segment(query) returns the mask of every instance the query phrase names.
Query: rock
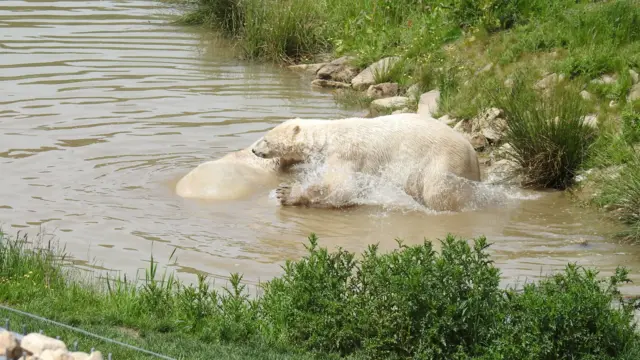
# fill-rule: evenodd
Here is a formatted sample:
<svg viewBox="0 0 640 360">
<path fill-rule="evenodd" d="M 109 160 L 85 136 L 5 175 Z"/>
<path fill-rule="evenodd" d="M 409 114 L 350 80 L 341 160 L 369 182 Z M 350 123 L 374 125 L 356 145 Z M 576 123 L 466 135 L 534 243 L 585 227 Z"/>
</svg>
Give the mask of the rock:
<svg viewBox="0 0 640 360">
<path fill-rule="evenodd" d="M 588 114 L 590 115 L 586 115 L 583 119 L 583 122 L 584 124 L 593 128 L 597 128 L 598 126 L 598 120 L 597 115 L 593 114 Z"/>
<path fill-rule="evenodd" d="M 358 69 L 355 67 L 348 64 L 354 58 L 346 56 L 340 58 L 336 59 L 325 65 L 317 71 L 316 75 L 318 79 L 329 80 L 346 83 L 350 83 L 353 78 L 358 74 Z"/>
<path fill-rule="evenodd" d="M 316 79 L 311 82 L 312 87 L 313 86 L 314 86 L 326 88 L 335 88 L 342 89 L 349 88 L 352 86 L 351 85 L 347 83 L 329 80 L 317 79 Z"/>
<path fill-rule="evenodd" d="M 103 360 L 103 357 L 100 351 L 95 351 L 91 353 L 88 359 L 89 360 Z"/>
<path fill-rule="evenodd" d="M 441 116 L 443 117 L 438 118 L 438 121 L 442 122 L 449 126 L 456 124 L 457 120 L 449 117 L 448 115 Z"/>
<path fill-rule="evenodd" d="M 504 86 L 507 88 L 512 88 L 514 84 L 514 80 L 511 78 L 507 78 L 504 82 Z"/>
<path fill-rule="evenodd" d="M 436 112 L 437 114 L 438 108 L 438 104 L 440 93 L 438 90 L 433 90 L 428 92 L 421 95 L 419 101 L 417 113 L 424 116 L 429 116 L 433 117 Z"/>
<path fill-rule="evenodd" d="M 32 354 L 38 355 L 47 350 L 56 350 L 61 349 L 65 351 L 67 350 L 66 345 L 62 341 L 48 337 L 44 335 L 37 333 L 31 333 L 23 337 L 21 343 L 21 347 L 25 350 Z"/>
<path fill-rule="evenodd" d="M 372 110 L 379 111 L 388 111 L 400 109 L 407 107 L 409 103 L 409 98 L 400 96 L 391 97 L 387 98 L 374 100 L 371 104 Z"/>
<path fill-rule="evenodd" d="M 418 84 L 414 84 L 408 88 L 406 92 L 406 96 L 417 99 L 419 98 L 421 90 L 420 91 L 420 87 Z"/>
<path fill-rule="evenodd" d="M 640 77 L 638 73 L 632 69 L 631 70 L 630 68 L 629 73 L 632 79 L 632 83 L 635 84 L 639 83 L 640 81 Z"/>
<path fill-rule="evenodd" d="M 629 95 L 628 96 L 628 100 L 629 102 L 633 102 L 640 99 L 640 83 L 634 85 L 630 91 Z"/>
<path fill-rule="evenodd" d="M 472 128 L 471 122 L 469 120 L 465 119 L 458 122 L 453 128 L 455 130 L 461 133 L 466 134 L 470 133 Z"/>
<path fill-rule="evenodd" d="M 472 126 L 471 133 L 480 133 L 489 141 L 493 143 L 500 141 L 507 129 L 507 124 L 505 120 L 501 118 L 502 114 L 502 110 L 495 108 L 489 108 L 471 121 Z"/>
<path fill-rule="evenodd" d="M 611 100 L 609 104 L 609 107 L 612 108 L 616 108 L 618 107 L 618 103 L 614 100 Z"/>
<path fill-rule="evenodd" d="M 22 350 L 15 336 L 11 332 L 7 331 L 3 331 L 0 335 L 0 355 L 4 356 L 8 359 L 17 359 L 21 356 Z"/>
<path fill-rule="evenodd" d="M 513 151 L 511 144 L 507 143 L 505 143 L 500 147 L 491 152 L 490 156 L 489 157 L 492 163 L 495 163 L 501 160 L 509 158 L 509 154 Z"/>
<path fill-rule="evenodd" d="M 315 74 L 323 67 L 328 63 L 318 63 L 316 64 L 304 64 L 292 65 L 288 67 L 290 69 L 296 71 L 303 71 Z"/>
<path fill-rule="evenodd" d="M 559 82 L 560 82 L 564 79 L 564 75 L 559 75 L 555 73 L 553 73 L 546 76 L 537 82 L 534 86 L 535 89 L 540 90 L 544 90 L 548 89 L 552 86 Z"/>
<path fill-rule="evenodd" d="M 366 93 L 367 97 L 375 99 L 397 96 L 399 88 L 397 83 L 382 83 L 375 85 L 371 85 L 368 89 Z"/>
<path fill-rule="evenodd" d="M 405 107 L 405 108 L 398 110 L 393 111 L 392 114 L 400 114 L 405 113 L 409 113 L 412 111 L 409 108 Z"/>
<path fill-rule="evenodd" d="M 605 74 L 604 76 L 603 74 L 600 78 L 592 80 L 591 83 L 598 84 L 607 84 L 605 85 L 614 84 L 616 81 L 617 83 L 617 77 L 616 75 L 612 75 Z"/>
<path fill-rule="evenodd" d="M 489 63 L 482 68 L 477 71 L 476 71 L 475 75 L 478 75 L 489 71 L 493 68 L 494 64 L 493 63 Z"/>
<path fill-rule="evenodd" d="M 593 98 L 592 94 L 591 94 L 585 90 L 584 90 L 580 92 L 580 96 L 585 100 L 589 101 L 593 99 Z"/>
<path fill-rule="evenodd" d="M 69 354 L 66 350 L 60 349 L 56 349 L 58 350 L 44 350 L 38 357 L 42 360 L 74 360 L 70 353 Z"/>
<path fill-rule="evenodd" d="M 72 352 L 71 355 L 72 356 L 74 360 L 88 360 L 89 358 L 89 354 L 82 352 Z"/>
<path fill-rule="evenodd" d="M 488 144 L 487 140 L 484 135 L 478 133 L 470 136 L 469 139 L 470 142 L 476 151 L 482 151 Z"/>
<path fill-rule="evenodd" d="M 364 70 L 351 79 L 351 83 L 353 87 L 358 90 L 363 90 L 372 85 L 376 84 L 376 78 L 379 74 L 383 74 L 388 71 L 396 64 L 400 57 L 388 57 L 380 60 L 372 64 Z"/>
<path fill-rule="evenodd" d="M 493 184 L 519 184 L 522 182 L 519 173 L 520 168 L 519 164 L 514 161 L 506 159 L 502 159 L 492 164 L 487 170 L 487 178 L 486 182 Z"/>
</svg>

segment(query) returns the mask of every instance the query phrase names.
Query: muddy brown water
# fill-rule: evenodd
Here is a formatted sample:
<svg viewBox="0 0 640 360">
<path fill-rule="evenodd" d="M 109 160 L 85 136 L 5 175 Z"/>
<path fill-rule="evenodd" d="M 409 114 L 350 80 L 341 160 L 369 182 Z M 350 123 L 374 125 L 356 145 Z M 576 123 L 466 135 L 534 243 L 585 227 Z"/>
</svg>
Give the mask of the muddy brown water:
<svg viewBox="0 0 640 360">
<path fill-rule="evenodd" d="M 5 232 L 54 233 L 80 268 L 120 271 L 131 274 L 146 267 L 151 255 L 189 282 L 198 271 L 225 278 L 232 271 L 244 272 L 246 281 L 266 280 L 281 273 L 280 264 L 303 255 L 305 238 L 311 231 L 318 233 L 322 245 L 360 252 L 374 242 L 386 250 L 395 248 L 395 237 L 413 243 L 444 237 L 448 231 L 466 237 L 486 235 L 492 243 L 491 252 L 502 271 L 505 284 L 538 277 L 571 262 L 598 267 L 608 275 L 619 265 L 629 266 L 636 281 L 640 270 L 640 247 L 617 244 L 610 236 L 618 228 L 603 221 L 598 214 L 573 206 L 563 193 L 530 193 L 512 190 L 509 202 L 455 214 L 438 214 L 390 206 L 365 206 L 346 211 L 280 208 L 269 191 L 261 192 L 248 199 L 215 203 L 179 198 L 172 189 L 178 179 L 197 165 L 248 145 L 277 123 L 291 117 L 336 118 L 355 114 L 338 108 L 329 94 L 311 89 L 307 78 L 275 66 L 253 64 L 237 60 L 228 44 L 197 31 L 169 24 L 170 10 L 153 1 L 5 1 L 0 2 L 0 223 Z M 640 293 L 633 284 L 624 289 L 629 293 Z M 169 255 L 176 249 L 175 257 L 169 264 Z"/>
</svg>

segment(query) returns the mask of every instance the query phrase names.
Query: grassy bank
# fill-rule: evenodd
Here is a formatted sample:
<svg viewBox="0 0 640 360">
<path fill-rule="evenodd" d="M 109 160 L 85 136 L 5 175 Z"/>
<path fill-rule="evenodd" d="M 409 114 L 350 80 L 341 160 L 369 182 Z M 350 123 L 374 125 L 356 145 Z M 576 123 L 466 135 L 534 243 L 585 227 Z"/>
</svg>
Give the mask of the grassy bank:
<svg viewBox="0 0 640 360">
<path fill-rule="evenodd" d="M 629 101 L 628 96 L 640 71 L 640 2 L 633 0 L 600 1 L 592 0 L 476 0 L 470 1 L 448 0 L 353 0 L 194 0 L 181 20 L 183 23 L 208 27 L 235 39 L 247 57 L 269 61 L 315 62 L 318 54 L 328 54 L 329 58 L 347 55 L 354 56 L 353 65 L 362 68 L 386 56 L 398 56 L 400 61 L 377 76 L 378 81 L 398 82 L 401 94 L 414 84 L 424 91 L 436 88 L 440 91 L 439 113 L 460 120 L 472 119 L 490 106 L 505 109 L 508 128 L 504 142 L 509 142 L 515 150 L 506 155 L 522 166 L 526 185 L 534 187 L 573 188 L 577 174 L 587 169 L 626 168 L 618 183 L 612 184 L 590 177 L 591 186 L 599 189 L 588 202 L 601 207 L 631 226 L 623 237 L 640 241 L 638 210 L 632 208 L 640 202 L 637 163 L 631 155 L 640 139 L 640 102 Z M 337 100 L 361 106 L 371 101 L 362 92 L 337 92 Z M 584 125 L 583 117 L 589 114 L 597 116 L 598 127 L 595 131 Z M 520 83 L 516 93 L 513 83 Z"/>
<path fill-rule="evenodd" d="M 568 264 L 565 270 L 539 282 L 526 284 L 521 291 L 499 289 L 499 273 L 486 253 L 488 245 L 484 237 L 469 242 L 449 236 L 444 240 L 441 253 L 434 252 L 430 242 L 410 247 L 400 244 L 395 251 L 381 255 L 374 246 L 360 256 L 344 251 L 329 252 L 320 246 L 314 235 L 309 238 L 307 255 L 299 261 L 286 263 L 282 276 L 264 284 L 264 293 L 256 298 L 249 298 L 243 288 L 240 275 L 232 275 L 231 285 L 223 291 L 215 289 L 202 277 L 196 285 L 185 285 L 170 277 L 161 277 L 153 261 L 143 281 L 138 285 L 121 279 L 104 282 L 84 280 L 63 267 L 64 257 L 50 245 L 36 248 L 23 238 L 11 239 L 4 235 L 0 238 L 0 301 L 5 304 L 89 330 L 177 358 L 201 359 L 218 358 L 241 359 L 307 359 L 311 358 L 392 359 L 632 359 L 640 355 L 640 344 L 633 318 L 633 304 L 623 300 L 616 288 L 628 279 L 623 268 L 607 279 L 600 279 L 595 271 Z M 140 354 L 105 343 L 97 343 L 68 332 L 30 322 L 33 329 L 42 328 L 70 343 L 75 339 L 121 358 L 146 358 Z"/>
</svg>

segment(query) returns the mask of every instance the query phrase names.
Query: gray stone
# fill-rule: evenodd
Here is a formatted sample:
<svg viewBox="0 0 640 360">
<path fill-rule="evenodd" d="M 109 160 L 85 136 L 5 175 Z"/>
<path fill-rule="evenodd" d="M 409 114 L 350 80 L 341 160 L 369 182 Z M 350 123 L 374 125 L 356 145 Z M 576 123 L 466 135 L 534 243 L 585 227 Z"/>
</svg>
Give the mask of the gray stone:
<svg viewBox="0 0 640 360">
<path fill-rule="evenodd" d="M 428 116 L 433 117 L 437 113 L 438 109 L 438 104 L 440 93 L 438 90 L 433 90 L 428 92 L 421 95 L 419 101 L 417 113 L 424 116 Z"/>
<path fill-rule="evenodd" d="M 583 118 L 583 122 L 584 124 L 593 128 L 597 128 L 598 126 L 598 120 L 597 115 L 593 114 L 589 114 L 591 115 L 588 115 Z"/>
<path fill-rule="evenodd" d="M 387 98 L 374 100 L 371 104 L 371 108 L 374 112 L 383 111 L 390 111 L 395 110 L 402 109 L 408 106 L 409 102 L 409 98 L 400 96 L 391 97 Z"/>
<path fill-rule="evenodd" d="M 414 84 L 408 88 L 405 95 L 413 99 L 418 99 L 420 95 L 421 89 L 420 91 L 420 87 L 418 84 Z"/>
<path fill-rule="evenodd" d="M 52 350 L 48 349 L 42 352 L 38 357 L 42 360 L 74 360 L 70 353 L 63 349 Z"/>
<path fill-rule="evenodd" d="M 616 83 L 617 81 L 617 75 L 613 75 L 605 74 L 600 77 L 600 78 L 592 80 L 591 82 L 595 84 L 607 84 L 607 85 Z"/>
<path fill-rule="evenodd" d="M 482 68 L 477 71 L 476 71 L 475 75 L 479 75 L 483 73 L 491 71 L 494 65 L 493 63 L 489 63 Z"/>
<path fill-rule="evenodd" d="M 591 94 L 585 90 L 584 90 L 580 92 L 580 96 L 585 100 L 589 101 L 593 99 L 593 98 L 592 94 Z"/>
<path fill-rule="evenodd" d="M 366 93 L 367 97 L 374 99 L 386 98 L 387 97 L 397 96 L 399 88 L 397 83 L 380 83 L 382 84 L 371 85 L 368 89 Z"/>
<path fill-rule="evenodd" d="M 349 63 L 354 57 L 343 56 L 328 63 L 318 70 L 316 74 L 318 79 L 337 81 L 338 82 L 350 83 L 353 78 L 358 74 L 358 69 L 355 67 L 350 65 Z"/>
<path fill-rule="evenodd" d="M 328 63 L 318 63 L 316 64 L 304 64 L 292 65 L 288 67 L 290 69 L 296 71 L 301 71 L 308 72 L 314 74 L 315 74 L 323 67 Z"/>
<path fill-rule="evenodd" d="M 504 82 L 504 86 L 508 88 L 512 88 L 514 85 L 514 80 L 511 78 L 507 78 Z"/>
<path fill-rule="evenodd" d="M 632 79 L 632 83 L 635 84 L 639 83 L 640 81 L 640 77 L 638 73 L 635 70 L 631 69 L 630 68 L 629 73 Z"/>
<path fill-rule="evenodd" d="M 476 151 L 482 151 L 488 144 L 487 140 L 483 134 L 476 133 L 478 134 L 474 134 L 469 137 L 469 140 L 471 144 Z"/>
<path fill-rule="evenodd" d="M 509 158 L 509 154 L 513 151 L 511 144 L 507 143 L 504 144 L 498 148 L 492 151 L 489 157 L 492 163 L 495 163 L 501 160 L 507 159 Z"/>
<path fill-rule="evenodd" d="M 33 354 L 38 355 L 46 350 L 50 350 L 54 351 L 60 349 L 65 351 L 67 350 L 66 346 L 62 341 L 48 337 L 44 335 L 37 333 L 30 333 L 23 338 L 21 342 L 21 347 L 25 350 Z"/>
<path fill-rule="evenodd" d="M 494 184 L 509 184 L 516 185 L 521 183 L 521 178 L 519 175 L 521 168 L 518 163 L 514 161 L 506 159 L 502 159 L 492 164 L 487 170 L 487 183 Z"/>
<path fill-rule="evenodd" d="M 475 134 L 477 133 L 481 134 L 489 141 L 493 143 L 500 141 L 507 129 L 507 124 L 505 120 L 501 118 L 502 114 L 502 110 L 495 108 L 491 108 L 486 110 L 476 117 L 471 121 L 472 127 L 471 132 Z"/>
<path fill-rule="evenodd" d="M 640 83 L 634 85 L 630 91 L 629 95 L 628 96 L 628 100 L 629 102 L 633 102 L 640 99 Z"/>
<path fill-rule="evenodd" d="M 618 107 L 618 103 L 614 100 L 611 100 L 609 104 L 609 107 L 612 108 L 616 108 Z"/>
<path fill-rule="evenodd" d="M 349 88 L 352 86 L 348 83 L 340 82 L 336 81 L 320 79 L 315 79 L 310 83 L 314 86 L 326 88 L 333 88 L 342 89 Z"/>
<path fill-rule="evenodd" d="M 369 66 L 364 70 L 351 79 L 351 83 L 354 89 L 363 90 L 376 83 L 376 77 L 383 74 L 387 72 L 396 64 L 400 57 L 388 57 L 380 60 L 374 63 Z"/>
<path fill-rule="evenodd" d="M 409 108 L 405 107 L 405 108 L 393 111 L 392 114 L 396 114 L 411 113 L 411 110 Z"/>
<path fill-rule="evenodd" d="M 459 132 L 463 134 L 467 134 L 471 132 L 471 128 L 472 128 L 471 122 L 469 120 L 465 119 L 458 122 L 453 128 L 454 130 Z"/>
<path fill-rule="evenodd" d="M 19 344 L 15 336 L 11 332 L 7 331 L 3 331 L 0 335 L 0 356 L 4 356 L 8 359 L 18 359 L 22 352 Z"/>
<path fill-rule="evenodd" d="M 438 117 L 438 121 L 442 122 L 449 126 L 456 124 L 457 120 L 449 117 L 449 115 L 445 115 L 439 118 Z"/>
<path fill-rule="evenodd" d="M 537 82 L 534 86 L 535 89 L 540 90 L 546 90 L 565 79 L 563 74 L 559 75 L 555 73 L 553 73 L 546 76 Z"/>
</svg>

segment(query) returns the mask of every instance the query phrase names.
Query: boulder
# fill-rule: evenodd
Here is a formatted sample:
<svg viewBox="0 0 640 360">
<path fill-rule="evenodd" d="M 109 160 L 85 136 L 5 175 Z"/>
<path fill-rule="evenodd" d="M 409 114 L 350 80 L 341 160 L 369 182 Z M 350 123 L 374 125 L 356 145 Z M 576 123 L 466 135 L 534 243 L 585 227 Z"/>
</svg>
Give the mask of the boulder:
<svg viewBox="0 0 640 360">
<path fill-rule="evenodd" d="M 65 350 L 61 349 L 53 350 L 47 349 L 49 350 L 45 350 L 40 354 L 38 355 L 39 359 L 44 360 L 74 360 L 74 359 L 70 353 Z"/>
<path fill-rule="evenodd" d="M 598 119 L 597 115 L 593 114 L 592 114 L 584 116 L 583 118 L 583 122 L 584 124 L 593 128 L 597 128 L 598 126 Z"/>
<path fill-rule="evenodd" d="M 632 87 L 628 96 L 628 100 L 629 102 L 633 102 L 640 99 L 640 82 Z"/>
<path fill-rule="evenodd" d="M 369 66 L 364 70 L 351 79 L 351 83 L 354 89 L 363 90 L 367 88 L 371 85 L 376 84 L 376 78 L 379 74 L 383 74 L 388 71 L 399 61 L 400 57 L 388 57 L 380 60 L 374 63 Z"/>
<path fill-rule="evenodd" d="M 496 143 L 500 141 L 507 129 L 507 123 L 502 117 L 503 113 L 502 110 L 495 108 L 489 108 L 476 117 L 471 121 L 472 127 L 471 132 L 475 134 L 478 133 L 483 135 L 490 143 Z"/>
<path fill-rule="evenodd" d="M 638 73 L 635 70 L 631 69 L 630 68 L 629 73 L 632 79 L 632 83 L 634 84 L 638 84 L 640 81 L 640 77 Z"/>
<path fill-rule="evenodd" d="M 555 73 L 553 73 L 544 77 L 535 84 L 534 87 L 537 90 L 546 90 L 548 89 L 557 83 L 565 79 L 563 74 L 559 75 Z"/>
<path fill-rule="evenodd" d="M 613 84 L 617 82 L 617 75 L 613 75 L 605 74 L 600 77 L 600 78 L 592 80 L 591 83 L 598 84 L 603 84 L 608 85 Z"/>
<path fill-rule="evenodd" d="M 585 100 L 589 101 L 593 99 L 593 98 L 592 94 L 591 94 L 585 90 L 584 90 L 580 92 L 580 96 Z"/>
<path fill-rule="evenodd" d="M 493 150 L 489 156 L 491 163 L 495 163 L 501 160 L 508 159 L 509 157 L 509 153 L 514 150 L 510 143 L 506 143 L 494 150 Z"/>
<path fill-rule="evenodd" d="M 296 71 L 302 71 L 310 73 L 315 74 L 323 67 L 328 63 L 318 63 L 316 64 L 304 64 L 292 65 L 288 67 L 290 69 Z"/>
<path fill-rule="evenodd" d="M 4 356 L 8 359 L 17 359 L 22 355 L 22 350 L 15 336 L 11 332 L 7 331 L 3 331 L 0 335 L 0 356 Z"/>
<path fill-rule="evenodd" d="M 316 75 L 318 79 L 329 80 L 346 83 L 350 83 L 353 78 L 358 74 L 358 69 L 355 67 L 350 65 L 349 62 L 354 58 L 346 56 L 342 57 L 334 60 L 326 64 L 317 71 Z"/>
<path fill-rule="evenodd" d="M 410 109 L 405 107 L 405 108 L 393 111 L 392 114 L 398 114 L 407 113 L 411 113 L 411 110 Z"/>
<path fill-rule="evenodd" d="M 380 83 L 382 84 L 370 85 L 366 93 L 367 97 L 374 99 L 386 98 L 387 97 L 397 96 L 399 88 L 397 83 Z"/>
<path fill-rule="evenodd" d="M 438 121 L 442 122 L 449 126 L 452 126 L 456 124 L 457 120 L 453 118 L 450 118 L 449 115 L 445 115 L 439 118 L 438 117 Z"/>
<path fill-rule="evenodd" d="M 471 123 L 469 120 L 465 119 L 458 122 L 453 128 L 455 130 L 463 134 L 467 134 L 471 132 L 471 127 L 472 129 Z"/>
<path fill-rule="evenodd" d="M 376 112 L 387 111 L 391 111 L 395 110 L 402 109 L 408 106 L 409 102 L 409 98 L 400 96 L 391 97 L 387 98 L 374 100 L 371 104 L 371 109 Z"/>
<path fill-rule="evenodd" d="M 347 83 L 329 80 L 320 79 L 316 79 L 311 82 L 312 87 L 313 86 L 314 86 L 326 88 L 333 88 L 342 89 L 349 88 L 352 86 L 351 85 Z"/>
<path fill-rule="evenodd" d="M 48 337 L 44 335 L 37 333 L 31 333 L 23 337 L 21 343 L 21 347 L 26 351 L 32 354 L 38 355 L 42 353 L 46 350 L 53 350 L 51 351 L 60 350 L 67 351 L 66 345 L 62 341 Z"/>
<path fill-rule="evenodd" d="M 478 133 L 477 133 L 470 136 L 469 135 L 469 140 L 471 144 L 476 151 L 483 151 L 486 147 L 488 144 L 487 139 L 482 134 Z"/>
<path fill-rule="evenodd" d="M 424 116 L 428 116 L 433 117 L 437 113 L 438 109 L 438 104 L 440 93 L 438 90 L 433 90 L 428 92 L 421 95 L 419 101 L 417 113 Z"/>
<path fill-rule="evenodd" d="M 418 99 L 420 95 L 421 92 L 420 87 L 418 84 L 414 84 L 408 88 L 406 92 L 406 96 L 407 96 L 414 99 Z"/>
<path fill-rule="evenodd" d="M 522 180 L 519 172 L 521 169 L 519 165 L 514 161 L 506 159 L 502 159 L 494 163 L 486 169 L 487 177 L 486 182 L 492 184 L 505 184 L 518 185 L 522 183 Z"/>
</svg>

